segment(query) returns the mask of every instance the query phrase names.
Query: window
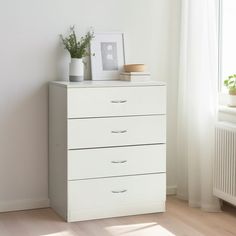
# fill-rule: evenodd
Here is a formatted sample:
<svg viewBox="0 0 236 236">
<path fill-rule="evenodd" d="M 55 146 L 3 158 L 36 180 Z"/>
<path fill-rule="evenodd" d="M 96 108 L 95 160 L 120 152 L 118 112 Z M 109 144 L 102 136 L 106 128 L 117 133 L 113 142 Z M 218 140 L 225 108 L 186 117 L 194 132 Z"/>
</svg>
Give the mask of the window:
<svg viewBox="0 0 236 236">
<path fill-rule="evenodd" d="M 220 89 L 222 92 L 226 91 L 226 88 L 224 88 L 223 83 L 224 79 L 226 79 L 229 75 L 234 74 L 236 74 L 236 0 L 220 0 L 220 21 L 219 40 L 220 50 L 219 55 L 220 69 L 219 73 Z"/>
</svg>

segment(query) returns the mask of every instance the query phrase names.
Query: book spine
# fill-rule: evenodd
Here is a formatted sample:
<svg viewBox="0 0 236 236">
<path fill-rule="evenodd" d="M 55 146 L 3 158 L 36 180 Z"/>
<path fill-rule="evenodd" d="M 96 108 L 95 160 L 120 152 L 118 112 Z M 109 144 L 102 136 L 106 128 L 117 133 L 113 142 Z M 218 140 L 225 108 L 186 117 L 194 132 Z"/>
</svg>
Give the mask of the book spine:
<svg viewBox="0 0 236 236">
<path fill-rule="evenodd" d="M 128 81 L 138 82 L 150 80 L 150 76 L 133 76 L 125 75 L 121 75 L 120 78 L 121 80 Z"/>
</svg>

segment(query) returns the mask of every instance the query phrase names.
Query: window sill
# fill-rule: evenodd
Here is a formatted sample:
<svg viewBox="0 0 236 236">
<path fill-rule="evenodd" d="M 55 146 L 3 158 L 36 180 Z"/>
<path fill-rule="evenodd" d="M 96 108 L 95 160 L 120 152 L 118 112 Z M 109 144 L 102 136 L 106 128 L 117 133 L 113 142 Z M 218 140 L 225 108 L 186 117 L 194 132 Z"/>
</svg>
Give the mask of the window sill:
<svg viewBox="0 0 236 236">
<path fill-rule="evenodd" d="M 219 112 L 232 114 L 236 115 L 236 107 L 231 107 L 224 105 L 220 105 L 218 111 L 219 109 Z"/>
<path fill-rule="evenodd" d="M 218 111 L 218 120 L 220 121 L 224 121 L 236 123 L 236 107 L 229 107 L 225 105 L 220 105 Z"/>
</svg>

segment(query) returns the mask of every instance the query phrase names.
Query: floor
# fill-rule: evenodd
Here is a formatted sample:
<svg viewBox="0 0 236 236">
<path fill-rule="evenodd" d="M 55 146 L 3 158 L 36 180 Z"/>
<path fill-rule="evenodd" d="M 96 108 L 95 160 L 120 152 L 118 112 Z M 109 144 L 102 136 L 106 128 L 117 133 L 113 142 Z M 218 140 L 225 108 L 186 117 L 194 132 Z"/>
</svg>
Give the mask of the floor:
<svg viewBox="0 0 236 236">
<path fill-rule="evenodd" d="M 198 236 L 202 235 L 217 236 L 229 236 L 236 235 L 236 212 L 229 207 L 225 207 L 226 212 L 218 213 L 207 213 L 195 208 L 189 208 L 186 202 L 179 200 L 174 197 L 168 197 L 167 204 L 167 213 L 152 214 L 99 220 L 97 220 L 73 223 L 66 223 L 49 208 L 43 209 L 23 211 L 3 213 L 0 214 L 0 236 L 119 236 L 172 236 L 176 235 L 187 236 Z"/>
</svg>

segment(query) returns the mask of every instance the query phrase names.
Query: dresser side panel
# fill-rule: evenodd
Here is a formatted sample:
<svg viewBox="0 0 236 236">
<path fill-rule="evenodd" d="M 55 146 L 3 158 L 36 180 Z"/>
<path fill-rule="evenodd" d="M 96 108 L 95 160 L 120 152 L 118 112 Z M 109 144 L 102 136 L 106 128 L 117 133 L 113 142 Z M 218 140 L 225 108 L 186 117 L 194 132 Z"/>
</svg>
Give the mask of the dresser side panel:
<svg viewBox="0 0 236 236">
<path fill-rule="evenodd" d="M 53 209 L 60 215 L 65 219 L 67 218 L 67 89 L 62 87 L 50 84 L 49 91 L 49 192 L 50 204 Z"/>
</svg>

